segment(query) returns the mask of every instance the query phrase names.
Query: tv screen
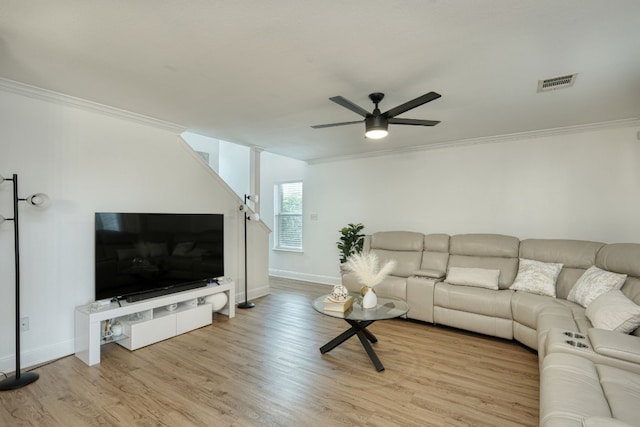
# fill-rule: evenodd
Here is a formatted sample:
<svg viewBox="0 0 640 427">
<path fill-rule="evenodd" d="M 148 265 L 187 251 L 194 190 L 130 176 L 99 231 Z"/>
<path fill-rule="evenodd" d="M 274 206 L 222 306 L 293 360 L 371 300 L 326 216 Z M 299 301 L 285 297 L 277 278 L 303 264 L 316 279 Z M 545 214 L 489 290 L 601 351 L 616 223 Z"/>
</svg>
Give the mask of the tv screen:
<svg viewBox="0 0 640 427">
<path fill-rule="evenodd" d="M 210 280 L 224 275 L 223 214 L 176 214 L 154 213 L 123 213 L 101 212 L 95 214 L 95 299 L 122 298 L 132 301 L 206 285 Z"/>
</svg>

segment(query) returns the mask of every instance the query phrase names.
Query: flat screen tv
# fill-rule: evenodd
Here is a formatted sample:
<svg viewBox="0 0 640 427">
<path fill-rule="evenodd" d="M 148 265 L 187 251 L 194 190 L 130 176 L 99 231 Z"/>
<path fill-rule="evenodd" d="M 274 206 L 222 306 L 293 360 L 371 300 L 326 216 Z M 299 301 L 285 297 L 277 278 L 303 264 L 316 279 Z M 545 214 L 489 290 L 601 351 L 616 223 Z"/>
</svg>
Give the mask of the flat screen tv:
<svg viewBox="0 0 640 427">
<path fill-rule="evenodd" d="M 95 300 L 112 298 L 125 299 L 130 302 L 207 285 L 213 279 L 224 276 L 223 214 L 120 213 L 106 212 L 95 213 Z"/>
</svg>

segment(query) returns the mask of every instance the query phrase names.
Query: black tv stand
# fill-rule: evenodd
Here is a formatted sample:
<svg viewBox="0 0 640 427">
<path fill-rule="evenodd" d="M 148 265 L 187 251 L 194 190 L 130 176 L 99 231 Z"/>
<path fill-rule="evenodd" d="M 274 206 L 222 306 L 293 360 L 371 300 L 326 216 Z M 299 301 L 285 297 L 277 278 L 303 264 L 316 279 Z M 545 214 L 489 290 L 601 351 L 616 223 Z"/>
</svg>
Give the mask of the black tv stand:
<svg viewBox="0 0 640 427">
<path fill-rule="evenodd" d="M 152 291 L 129 295 L 124 298 L 126 302 L 130 303 L 147 299 L 170 294 L 184 291 L 198 288 L 207 286 L 207 282 L 204 281 L 200 282 L 196 282 L 188 283 L 180 285 L 157 289 Z"/>
</svg>

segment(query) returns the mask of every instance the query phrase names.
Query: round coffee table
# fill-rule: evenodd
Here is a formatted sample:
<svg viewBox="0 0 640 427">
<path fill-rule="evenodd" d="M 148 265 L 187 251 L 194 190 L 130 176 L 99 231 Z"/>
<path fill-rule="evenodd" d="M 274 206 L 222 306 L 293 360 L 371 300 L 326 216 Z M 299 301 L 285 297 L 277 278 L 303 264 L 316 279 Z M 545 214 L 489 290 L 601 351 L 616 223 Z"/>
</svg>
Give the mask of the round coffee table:
<svg viewBox="0 0 640 427">
<path fill-rule="evenodd" d="M 312 304 L 313 308 L 318 312 L 324 315 L 331 317 L 340 318 L 346 321 L 351 327 L 321 347 L 320 352 L 324 354 L 330 351 L 353 336 L 357 335 L 361 343 L 378 372 L 385 369 L 370 343 L 377 343 L 377 338 L 369 331 L 366 328 L 376 321 L 395 318 L 399 317 L 407 313 L 409 309 L 408 304 L 403 300 L 393 297 L 377 297 L 378 303 L 375 308 L 362 308 L 362 295 L 355 293 L 350 293 L 354 298 L 354 302 L 352 308 L 345 312 L 324 310 L 324 301 L 327 295 L 322 296 L 315 299 Z"/>
</svg>

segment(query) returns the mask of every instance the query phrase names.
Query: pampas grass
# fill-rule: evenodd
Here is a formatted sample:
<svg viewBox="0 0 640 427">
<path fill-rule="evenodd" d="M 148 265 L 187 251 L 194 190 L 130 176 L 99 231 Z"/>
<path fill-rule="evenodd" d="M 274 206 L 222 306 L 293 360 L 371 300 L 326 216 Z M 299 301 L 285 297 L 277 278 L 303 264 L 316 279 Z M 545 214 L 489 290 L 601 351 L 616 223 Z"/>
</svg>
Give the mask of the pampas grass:
<svg viewBox="0 0 640 427">
<path fill-rule="evenodd" d="M 361 284 L 368 287 L 374 287 L 383 281 L 386 276 L 392 272 L 396 265 L 396 260 L 389 260 L 379 269 L 379 258 L 372 252 L 364 253 L 362 252 L 351 255 L 346 261 L 345 268 L 355 274 Z"/>
</svg>

